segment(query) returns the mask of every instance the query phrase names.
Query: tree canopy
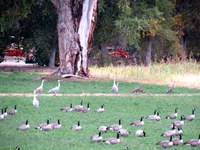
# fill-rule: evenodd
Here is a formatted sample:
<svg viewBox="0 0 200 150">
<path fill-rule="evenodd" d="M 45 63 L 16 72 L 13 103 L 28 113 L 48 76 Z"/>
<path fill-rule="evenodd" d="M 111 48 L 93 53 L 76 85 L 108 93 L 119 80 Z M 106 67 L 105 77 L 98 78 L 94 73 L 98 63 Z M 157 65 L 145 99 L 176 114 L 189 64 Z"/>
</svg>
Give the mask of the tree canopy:
<svg viewBox="0 0 200 150">
<path fill-rule="evenodd" d="M 111 43 L 116 46 L 121 46 L 125 49 L 129 46 L 133 47 L 136 51 L 136 53 L 145 59 L 144 55 L 147 51 L 150 37 L 152 37 L 151 54 L 151 60 L 155 60 L 155 57 L 162 58 L 163 56 L 167 56 L 179 54 L 183 51 L 187 54 L 192 54 L 195 56 L 199 56 L 199 40 L 200 36 L 199 19 L 200 21 L 199 12 L 200 1 L 196 0 L 187 0 L 185 1 L 179 0 L 105 0 L 100 0 L 98 3 L 98 11 L 96 27 L 93 34 L 92 44 L 93 48 L 92 51 L 96 51 L 97 49 L 101 49 L 102 45 Z M 9 42 L 9 36 L 13 35 L 18 38 L 24 37 L 23 43 L 27 50 L 34 47 L 36 49 L 37 61 L 42 65 L 48 65 L 50 54 L 53 46 L 59 48 L 52 43 L 57 43 L 57 12 L 51 1 L 39 0 L 28 0 L 12 1 L 0 0 L 0 50 L 3 51 Z"/>
</svg>

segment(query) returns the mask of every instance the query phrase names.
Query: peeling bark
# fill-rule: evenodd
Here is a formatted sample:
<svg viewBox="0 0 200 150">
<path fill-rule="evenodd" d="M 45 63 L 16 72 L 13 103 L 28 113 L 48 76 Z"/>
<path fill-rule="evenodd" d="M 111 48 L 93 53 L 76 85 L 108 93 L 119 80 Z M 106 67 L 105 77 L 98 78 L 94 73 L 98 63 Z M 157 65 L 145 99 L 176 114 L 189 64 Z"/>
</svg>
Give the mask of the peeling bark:
<svg viewBox="0 0 200 150">
<path fill-rule="evenodd" d="M 152 45 L 153 37 L 151 36 L 149 36 L 147 49 L 145 55 L 145 60 L 144 61 L 146 66 L 149 66 L 151 63 L 151 59 L 152 49 Z"/>
<path fill-rule="evenodd" d="M 58 32 L 59 50 L 60 65 L 59 67 L 54 74 L 61 76 L 64 74 L 72 74 L 76 75 L 89 76 L 88 61 L 88 57 L 91 39 L 92 39 L 92 34 L 94 30 L 96 20 L 97 10 L 97 0 L 52 0 L 53 5 L 54 4 L 57 9 L 58 17 L 57 28 Z"/>
</svg>

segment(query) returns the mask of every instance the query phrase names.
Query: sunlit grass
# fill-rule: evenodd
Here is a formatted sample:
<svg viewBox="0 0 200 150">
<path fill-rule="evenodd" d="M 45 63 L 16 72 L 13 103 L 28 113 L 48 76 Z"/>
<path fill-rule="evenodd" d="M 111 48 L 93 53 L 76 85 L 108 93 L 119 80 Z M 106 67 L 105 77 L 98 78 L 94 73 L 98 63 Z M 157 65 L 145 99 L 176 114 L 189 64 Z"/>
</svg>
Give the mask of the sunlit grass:
<svg viewBox="0 0 200 150">
<path fill-rule="evenodd" d="M 166 85 L 172 84 L 175 80 L 176 84 L 176 85 L 188 87 L 193 88 L 200 88 L 200 65 L 194 62 L 180 62 L 175 64 L 171 63 L 159 63 L 153 64 L 149 66 L 148 67 L 135 65 L 136 66 L 121 66 L 113 67 L 115 66 L 101 67 L 91 66 L 90 69 L 91 75 L 96 78 L 105 79 L 111 79 L 115 78 L 117 80 L 128 82 L 136 82 L 147 83 L 164 84 L 168 84 Z"/>
</svg>

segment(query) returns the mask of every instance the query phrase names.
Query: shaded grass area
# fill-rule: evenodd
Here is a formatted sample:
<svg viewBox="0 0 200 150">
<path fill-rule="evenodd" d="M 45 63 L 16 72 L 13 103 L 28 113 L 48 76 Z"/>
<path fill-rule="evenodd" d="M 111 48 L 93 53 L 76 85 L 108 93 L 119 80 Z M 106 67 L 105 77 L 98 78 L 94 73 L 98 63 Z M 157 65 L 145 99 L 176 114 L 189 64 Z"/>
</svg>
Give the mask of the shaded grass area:
<svg viewBox="0 0 200 150">
<path fill-rule="evenodd" d="M 19 72 L 6 73 L 0 72 L 0 93 L 33 93 L 33 90 L 40 86 L 41 82 L 40 80 L 33 80 L 33 77 L 34 78 L 40 75 L 39 74 L 33 73 L 17 73 Z M 70 94 L 91 93 L 111 93 L 111 88 L 113 84 L 113 79 L 110 79 L 110 81 L 105 81 L 101 82 L 97 81 L 84 81 L 86 82 L 80 81 L 61 81 L 61 86 L 60 93 L 65 94 Z M 143 87 L 145 92 L 154 94 L 155 93 L 159 94 L 163 94 L 167 92 L 168 85 L 160 85 L 142 84 L 142 88 Z M 131 82 L 119 82 L 119 93 L 131 93 L 133 89 L 140 85 L 139 84 L 134 82 L 130 83 Z M 197 89 L 190 89 L 182 87 L 175 87 L 173 93 L 177 94 L 182 93 L 196 93 L 200 91 Z M 48 93 L 48 90 L 58 85 L 56 80 L 49 81 L 51 80 L 44 82 L 44 89 L 42 93 Z"/>
<path fill-rule="evenodd" d="M 169 124 L 173 121 L 164 118 L 168 114 L 173 113 L 175 108 L 178 107 L 178 121 L 182 113 L 183 115 L 191 114 L 192 108 L 196 108 L 196 119 L 191 122 L 185 121 L 185 125 L 183 128 L 184 135 L 183 137 L 184 141 L 193 138 L 197 138 L 199 134 L 199 125 L 200 121 L 199 114 L 200 107 L 199 102 L 199 96 L 182 97 L 170 96 L 161 97 L 145 96 L 144 97 L 136 95 L 132 97 L 56 97 L 55 96 L 49 97 L 37 97 L 40 101 L 40 106 L 37 111 L 32 105 L 32 97 L 0 97 L 0 108 L 7 106 L 10 108 L 17 104 L 18 111 L 16 115 L 12 116 L 8 116 L 5 120 L 0 121 L 0 149 L 14 149 L 17 144 L 23 149 L 35 149 L 39 150 L 50 149 L 60 150 L 65 149 L 74 149 L 79 150 L 92 149 L 90 150 L 99 149 L 101 150 L 106 149 L 110 150 L 117 149 L 123 150 L 127 145 L 130 149 L 147 150 L 162 149 L 157 145 L 155 145 L 156 142 L 169 138 L 164 138 L 160 136 L 164 131 L 169 130 Z M 122 119 L 122 124 L 124 128 L 130 130 L 131 134 L 127 137 L 121 138 L 122 142 L 116 145 L 109 145 L 105 143 L 94 143 L 90 141 L 90 136 L 98 133 L 96 128 L 100 125 L 107 125 L 117 124 L 119 119 Z M 142 127 L 133 127 L 129 125 L 130 122 L 139 120 L 141 116 L 146 116 L 153 113 L 154 109 L 159 109 L 161 112 L 161 122 L 156 122 L 150 121 L 145 119 L 145 125 Z M 88 113 L 73 112 L 65 113 L 60 111 L 60 108 L 64 106 L 69 106 L 71 102 L 74 105 L 79 105 L 82 98 L 84 107 L 89 101 L 91 105 L 91 111 Z M 59 119 L 61 119 L 62 127 L 61 129 L 53 130 L 46 132 L 34 129 L 36 123 L 45 123 L 47 118 L 51 117 L 51 122 L 55 122 Z M 27 118 L 30 122 L 31 127 L 28 131 L 22 132 L 15 129 L 21 124 L 25 122 Z M 76 132 L 71 131 L 69 128 L 80 120 L 83 130 Z M 142 129 L 147 132 L 147 137 L 143 138 L 137 138 L 134 134 L 137 129 Z M 115 137 L 117 133 L 109 131 L 103 134 L 103 138 L 110 137 Z M 100 114 L 94 111 L 103 104 L 105 104 L 105 112 Z M 186 146 L 180 145 L 177 149 L 191 149 Z M 192 149 L 198 149 L 197 147 Z"/>
</svg>

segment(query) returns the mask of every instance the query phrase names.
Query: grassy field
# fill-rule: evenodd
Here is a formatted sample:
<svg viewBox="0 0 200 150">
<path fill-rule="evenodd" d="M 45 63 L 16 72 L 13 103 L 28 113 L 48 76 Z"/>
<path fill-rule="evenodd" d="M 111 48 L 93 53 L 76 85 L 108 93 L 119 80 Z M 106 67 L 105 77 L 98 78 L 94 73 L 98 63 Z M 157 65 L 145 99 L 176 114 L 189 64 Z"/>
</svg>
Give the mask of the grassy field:
<svg viewBox="0 0 200 150">
<path fill-rule="evenodd" d="M 173 113 L 175 108 L 178 107 L 178 121 L 183 113 L 185 115 L 191 114 L 192 109 L 196 108 L 196 119 L 191 122 L 185 121 L 185 124 L 183 128 L 183 137 L 184 141 L 193 138 L 197 138 L 200 133 L 200 121 L 199 112 L 200 108 L 199 101 L 199 97 L 191 94 L 200 93 L 198 89 L 191 89 L 179 87 L 175 87 L 174 92 L 175 94 L 159 96 L 155 94 L 165 94 L 168 85 L 157 85 L 143 84 L 143 88 L 147 94 L 133 94 L 130 96 L 75 96 L 71 97 L 67 96 L 38 96 L 40 103 L 40 107 L 36 110 L 32 104 L 32 97 L 14 97 L 10 96 L 0 97 L 0 108 L 7 107 L 10 109 L 17 105 L 17 114 L 13 116 L 9 116 L 5 119 L 0 121 L 0 149 L 2 150 L 15 149 L 15 146 L 19 145 L 22 150 L 26 149 L 47 150 L 51 149 L 60 150 L 64 149 L 81 150 L 90 149 L 109 150 L 116 149 L 123 150 L 126 146 L 130 149 L 146 150 L 163 149 L 154 143 L 156 143 L 162 140 L 169 139 L 160 136 L 163 132 L 169 130 L 169 124 L 173 121 L 164 119 L 168 113 Z M 39 74 L 31 73 L 15 73 L 0 73 L 0 93 L 32 93 L 34 89 L 40 85 L 41 81 L 33 81 L 34 76 L 35 78 Z M 85 82 L 79 81 L 74 82 L 66 81 L 61 81 L 61 88 L 60 93 L 65 94 L 98 93 L 105 93 L 109 94 L 112 86 L 112 81 L 96 82 L 98 81 L 89 81 Z M 91 136 L 98 133 L 97 126 L 104 125 L 108 126 L 113 124 L 117 124 L 119 119 L 122 119 L 123 128 L 127 129 L 132 133 L 127 137 L 121 137 L 121 142 L 116 145 L 109 145 L 103 142 L 97 143 L 91 142 L 90 137 Z M 139 120 L 141 116 L 146 116 L 153 113 L 154 109 L 159 109 L 161 112 L 161 121 L 159 122 L 150 121 L 145 119 L 145 124 L 141 127 L 133 127 L 129 125 L 132 121 Z M 35 128 L 35 124 L 41 123 L 45 123 L 47 118 L 52 118 L 51 122 L 57 122 L 57 119 L 61 119 L 62 128 L 46 132 L 37 130 Z M 89 113 L 71 112 L 66 113 L 60 111 L 60 108 L 71 105 L 69 104 L 77 105 L 79 104 L 82 99 L 85 107 L 89 101 L 91 105 L 91 109 Z M 138 83 L 120 82 L 119 87 L 120 93 L 131 93 L 132 89 L 138 85 Z M 16 130 L 19 125 L 25 122 L 27 118 L 30 123 L 30 129 L 24 132 Z M 44 85 L 44 90 L 42 93 L 46 94 L 49 89 L 57 85 L 57 81 L 47 81 Z M 145 138 L 139 138 L 135 136 L 135 130 L 142 129 L 148 134 Z M 70 127 L 79 121 L 81 122 L 82 130 L 77 132 L 71 131 Z M 105 105 L 105 112 L 100 114 L 94 111 L 103 104 Z M 103 134 L 103 138 L 111 137 L 115 137 L 116 133 L 112 131 Z M 192 148 L 182 145 L 181 145 L 176 148 L 186 150 Z M 183 93 L 191 95 L 180 96 Z M 199 149 L 198 147 L 191 149 Z"/>
<path fill-rule="evenodd" d="M 105 67 L 96 67 L 94 66 L 90 68 L 91 73 L 94 77 L 104 79 L 111 79 L 115 78 L 118 80 L 126 82 L 134 82 L 147 83 L 163 85 L 170 84 L 175 81 L 177 85 L 185 87 L 193 88 L 197 88 L 200 89 L 200 66 L 198 63 L 192 62 L 180 62 L 175 64 L 171 63 L 156 63 L 151 65 L 147 67 L 138 65 L 132 66 L 119 66 L 115 67 L 111 66 Z"/>
</svg>

